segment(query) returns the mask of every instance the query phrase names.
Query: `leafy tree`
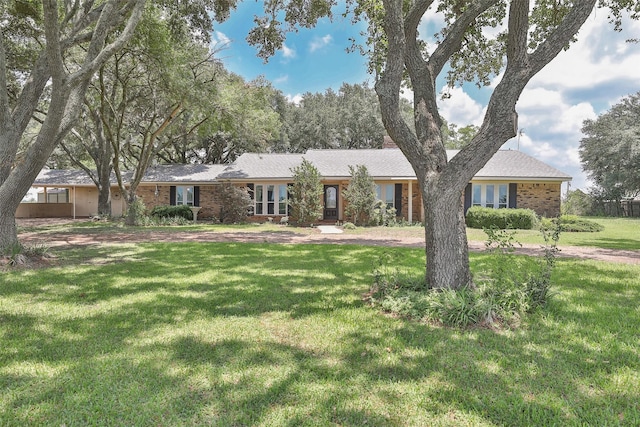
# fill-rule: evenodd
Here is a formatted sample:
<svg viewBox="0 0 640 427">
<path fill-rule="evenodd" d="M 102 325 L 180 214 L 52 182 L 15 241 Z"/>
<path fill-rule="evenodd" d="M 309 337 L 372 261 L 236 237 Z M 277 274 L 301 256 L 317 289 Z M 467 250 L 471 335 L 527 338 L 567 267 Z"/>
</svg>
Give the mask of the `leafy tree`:
<svg viewBox="0 0 640 427">
<path fill-rule="evenodd" d="M 562 215 L 577 215 L 582 216 L 591 215 L 593 211 L 594 198 L 588 194 L 579 189 L 568 191 L 562 205 Z"/>
<path fill-rule="evenodd" d="M 478 133 L 479 129 L 476 125 L 469 125 L 459 128 L 454 124 L 447 124 L 445 123 L 443 127 L 443 139 L 446 149 L 460 149 L 471 142 L 474 136 Z"/>
<path fill-rule="evenodd" d="M 350 217 L 355 225 L 359 225 L 366 224 L 371 216 L 376 203 L 376 187 L 373 179 L 369 174 L 368 169 L 363 165 L 358 165 L 355 167 L 349 166 L 351 178 L 347 187 L 343 192 L 343 196 L 346 202 L 345 214 Z"/>
<path fill-rule="evenodd" d="M 322 201 L 323 191 L 322 178 L 317 168 L 311 163 L 304 158 L 301 164 L 292 169 L 293 175 L 293 185 L 290 186 L 290 195 L 289 204 L 291 208 L 291 220 L 299 225 L 307 225 L 313 223 L 322 217 Z"/>
<path fill-rule="evenodd" d="M 193 0 L 182 2 L 163 0 L 119 0 L 60 2 L 54 0 L 28 1 L 4 1 L 0 3 L 0 98 L 0 250 L 17 244 L 15 213 L 22 199 L 54 149 L 72 128 L 80 112 L 89 83 L 101 67 L 130 40 L 147 4 L 154 4 L 163 9 L 165 19 L 173 23 L 172 29 L 198 35 L 203 41 L 209 38 L 212 17 L 223 19 L 228 16 L 232 3 L 212 0 Z"/>
<path fill-rule="evenodd" d="M 200 163 L 211 164 L 229 163 L 245 152 L 261 152 L 270 151 L 271 142 L 279 139 L 282 124 L 273 104 L 278 95 L 277 91 L 267 82 L 262 79 L 247 82 L 239 76 L 228 72 L 218 63 L 215 80 L 211 82 L 213 86 L 206 98 L 206 103 L 199 102 L 201 114 L 206 115 L 207 119 L 190 138 L 176 138 L 158 154 L 164 163 Z"/>
<path fill-rule="evenodd" d="M 0 250 L 17 243 L 15 213 L 19 204 L 55 147 L 71 128 L 81 108 L 84 93 L 93 75 L 108 58 L 122 48 L 130 38 L 142 15 L 145 2 L 141 0 L 110 0 L 64 8 L 55 0 L 41 2 L 2 2 L 0 13 L 3 24 L 0 28 Z M 22 141 L 23 136 L 36 114 L 40 121 L 37 132 L 30 141 Z M 73 53 L 74 62 L 70 65 L 67 58 Z M 114 34 L 113 40 L 106 42 L 109 34 Z M 46 98 L 46 110 L 40 110 Z"/>
<path fill-rule="evenodd" d="M 585 137 L 581 139 L 579 152 L 583 168 L 594 182 L 596 187 L 591 192 L 599 198 L 618 202 L 624 197 L 633 197 L 640 194 L 640 129 L 640 92 L 623 99 L 595 120 L 586 120 L 583 125 L 582 131 Z"/>
<path fill-rule="evenodd" d="M 579 30 L 596 6 L 597 0 L 566 1 L 490 0 L 469 0 L 419 1 L 388 0 L 376 1 L 363 0 L 351 3 L 354 20 L 365 20 L 368 25 L 366 51 L 369 55 L 370 70 L 376 75 L 375 89 L 379 99 L 383 123 L 389 135 L 399 147 L 412 165 L 418 179 L 425 214 L 426 256 L 426 280 L 432 288 L 458 288 L 473 285 L 469 264 L 462 194 L 467 184 L 505 142 L 514 137 L 518 128 L 516 103 L 528 82 L 574 40 Z M 439 96 L 436 81 L 446 67 L 449 71 L 445 77 L 451 86 L 472 80 L 481 85 L 488 85 L 492 77 L 501 74 L 501 79 L 492 92 L 483 121 L 474 137 L 453 159 L 447 161 L 437 100 Z M 329 16 L 334 2 L 318 0 L 307 8 L 300 8 L 297 1 L 269 3 L 265 16 L 255 19 L 258 24 L 247 38 L 258 47 L 258 55 L 266 59 L 282 46 L 286 29 L 298 24 L 306 27 L 314 25 L 320 17 Z M 444 19 L 435 43 L 426 43 L 420 38 L 418 28 L 428 11 L 439 13 Z M 634 19 L 639 16 L 636 2 L 624 0 L 601 0 L 600 5 L 609 7 L 612 21 L 619 27 L 623 11 L 629 11 Z M 414 129 L 404 121 L 401 111 L 400 92 L 406 83 L 414 92 Z M 278 20 L 280 10 L 286 11 L 284 23 Z"/>
<path fill-rule="evenodd" d="M 379 105 L 375 91 L 365 83 L 361 85 L 357 84 L 352 85 L 344 83 L 338 92 L 328 89 L 323 93 L 305 93 L 299 105 L 290 103 L 285 118 L 285 127 L 288 138 L 287 151 L 296 152 L 304 152 L 308 149 L 333 149 L 381 148 L 385 132 L 381 119 Z"/>
</svg>

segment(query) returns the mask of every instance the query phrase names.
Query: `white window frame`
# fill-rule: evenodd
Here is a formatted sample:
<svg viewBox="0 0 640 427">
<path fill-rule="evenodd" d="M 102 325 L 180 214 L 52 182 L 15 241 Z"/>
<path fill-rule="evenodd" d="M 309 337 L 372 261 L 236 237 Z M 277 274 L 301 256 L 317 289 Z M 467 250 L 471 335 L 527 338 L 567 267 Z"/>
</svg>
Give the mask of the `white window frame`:
<svg viewBox="0 0 640 427">
<path fill-rule="evenodd" d="M 288 216 L 288 184 L 284 183 L 254 183 L 254 215 L 259 216 Z"/>
<path fill-rule="evenodd" d="M 385 204 L 386 208 L 395 208 L 395 184 L 384 183 L 386 184 L 375 184 L 376 188 L 376 194 L 377 200 L 381 201 Z"/>
<path fill-rule="evenodd" d="M 498 209 L 509 207 L 509 183 L 485 183 L 481 184 L 477 183 L 472 183 L 471 204 L 473 206 L 479 206 Z"/>
<path fill-rule="evenodd" d="M 176 186 L 175 205 L 181 205 L 194 206 L 195 200 L 195 190 L 194 186 Z M 186 195 L 186 200 L 184 199 Z"/>
</svg>

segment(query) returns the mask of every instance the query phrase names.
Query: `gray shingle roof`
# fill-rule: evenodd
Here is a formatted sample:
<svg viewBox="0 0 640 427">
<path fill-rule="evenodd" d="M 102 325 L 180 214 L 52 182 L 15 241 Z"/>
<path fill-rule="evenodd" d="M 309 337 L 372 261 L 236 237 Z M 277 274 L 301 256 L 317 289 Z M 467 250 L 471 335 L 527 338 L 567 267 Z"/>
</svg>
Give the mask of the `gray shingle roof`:
<svg viewBox="0 0 640 427">
<path fill-rule="evenodd" d="M 328 178 L 346 178 L 350 177 L 349 166 L 366 165 L 369 174 L 374 178 L 415 178 L 415 174 L 409 162 L 399 149 L 363 149 L 359 150 L 308 150 L 304 157 L 317 167 L 323 177 Z"/>
<path fill-rule="evenodd" d="M 363 150 L 309 150 L 304 154 L 270 154 L 246 153 L 242 155 L 231 165 L 205 165 L 181 164 L 154 166 L 148 169 L 142 182 L 149 183 L 205 183 L 217 180 L 283 180 L 293 178 L 292 169 L 300 164 L 303 158 L 314 164 L 324 178 L 335 178 L 342 179 L 350 177 L 349 166 L 365 165 L 373 179 L 415 179 L 415 174 L 410 164 L 399 149 L 367 149 Z M 476 180 L 489 179 L 555 180 L 566 181 L 572 180 L 570 176 L 522 152 L 513 150 L 502 150 L 497 152 L 475 176 Z M 85 172 L 77 170 L 42 170 L 33 184 L 37 186 L 86 186 L 94 184 Z M 450 159 L 459 151 L 447 150 L 447 154 Z"/>
<path fill-rule="evenodd" d="M 531 156 L 520 151 L 512 150 L 500 150 L 495 154 L 479 172 L 475 175 L 475 179 L 488 179 L 493 178 L 502 179 L 506 178 L 531 180 L 532 179 L 549 179 L 565 181 L 570 181 L 572 177 L 565 173 Z M 449 152 L 450 158 L 458 152 L 453 150 Z"/>
<path fill-rule="evenodd" d="M 42 169 L 33 184 L 35 186 L 96 186 L 84 170 L 62 170 Z"/>
<path fill-rule="evenodd" d="M 173 164 L 171 165 L 159 165 L 148 168 L 144 176 L 143 182 L 152 183 L 173 183 L 177 182 L 192 183 L 203 183 L 215 181 L 219 174 L 225 169 L 226 165 L 214 164 L 215 165 L 193 164 Z"/>
<path fill-rule="evenodd" d="M 291 169 L 299 165 L 305 155 L 299 154 L 273 154 L 245 153 L 238 158 L 234 163 L 226 167 L 223 172 L 219 174 L 218 179 L 222 180 L 229 179 L 287 179 L 293 176 Z"/>
</svg>

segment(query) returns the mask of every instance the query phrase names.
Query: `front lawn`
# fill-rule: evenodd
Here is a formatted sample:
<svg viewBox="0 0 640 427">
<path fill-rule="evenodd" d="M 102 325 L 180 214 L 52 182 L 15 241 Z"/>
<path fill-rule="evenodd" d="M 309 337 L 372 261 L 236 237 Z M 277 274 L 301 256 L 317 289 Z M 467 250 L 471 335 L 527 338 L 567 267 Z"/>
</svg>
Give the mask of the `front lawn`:
<svg viewBox="0 0 640 427">
<path fill-rule="evenodd" d="M 419 274 L 424 263 L 423 250 L 337 245 L 282 245 L 223 243 L 155 243 L 87 248 L 58 252 L 57 266 L 37 270 L 9 269 L 0 275 L 0 426 L 39 425 L 262 425 L 266 426 L 319 425 L 486 425 L 640 425 L 640 410 L 640 267 L 561 259 L 554 276 L 556 294 L 547 310 L 536 314 L 517 329 L 497 331 L 478 329 L 460 331 L 411 322 L 377 313 L 363 302 L 362 296 L 369 288 L 373 266 L 383 253 L 393 251 L 407 268 Z M 473 269 L 479 270 L 490 255 L 472 254 Z"/>
<path fill-rule="evenodd" d="M 582 217 L 586 219 L 604 225 L 604 230 L 600 232 L 564 232 L 560 234 L 559 246 L 574 246 L 595 247 L 609 249 L 640 250 L 640 218 L 602 218 Z M 380 237 L 409 237 L 424 238 L 424 228 L 419 226 L 409 227 L 361 227 L 355 230 L 347 230 L 348 233 L 361 234 L 368 234 L 373 233 Z M 515 238 L 519 242 L 525 244 L 544 244 L 544 240 L 538 230 L 516 230 Z M 478 241 L 483 242 L 487 240 L 487 236 L 482 229 L 467 228 L 468 241 Z"/>
</svg>

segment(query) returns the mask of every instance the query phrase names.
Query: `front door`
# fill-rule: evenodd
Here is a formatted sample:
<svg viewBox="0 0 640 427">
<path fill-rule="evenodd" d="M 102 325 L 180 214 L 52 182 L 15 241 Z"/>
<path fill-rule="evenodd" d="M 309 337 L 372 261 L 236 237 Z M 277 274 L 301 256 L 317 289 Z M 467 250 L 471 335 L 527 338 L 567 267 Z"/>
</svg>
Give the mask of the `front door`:
<svg viewBox="0 0 640 427">
<path fill-rule="evenodd" d="M 338 220 L 338 185 L 324 185 L 324 209 L 323 220 Z"/>
</svg>

